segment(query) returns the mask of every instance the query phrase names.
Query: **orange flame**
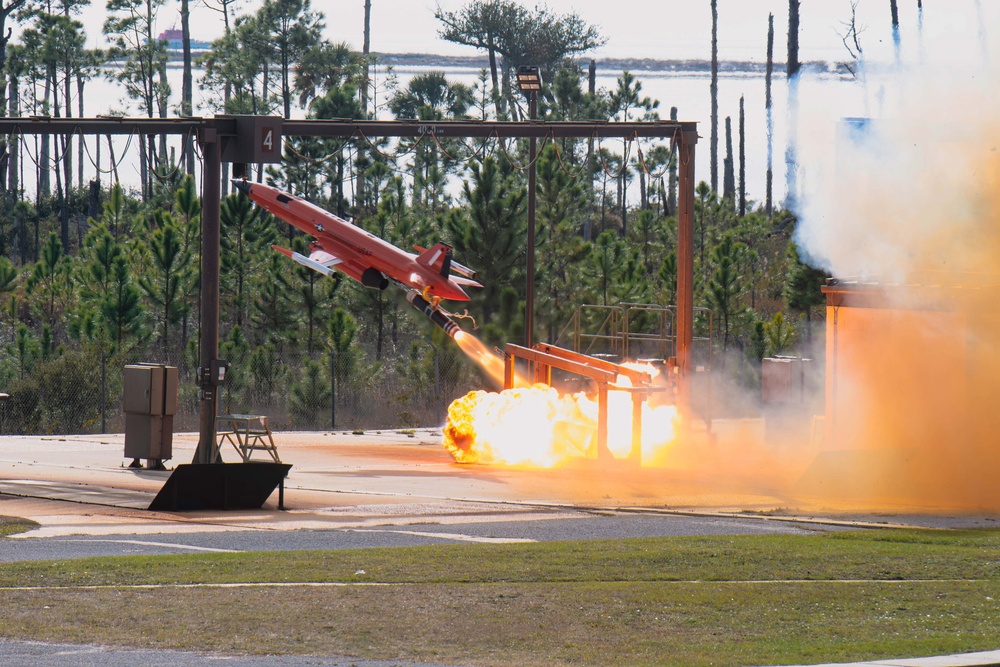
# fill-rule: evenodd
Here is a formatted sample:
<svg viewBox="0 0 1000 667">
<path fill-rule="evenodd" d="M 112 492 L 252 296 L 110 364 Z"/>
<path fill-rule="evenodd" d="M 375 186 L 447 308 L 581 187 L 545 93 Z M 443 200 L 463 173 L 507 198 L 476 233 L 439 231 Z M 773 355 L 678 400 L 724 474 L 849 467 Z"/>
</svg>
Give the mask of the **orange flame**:
<svg viewBox="0 0 1000 667">
<path fill-rule="evenodd" d="M 476 337 L 464 331 L 458 331 L 454 337 L 454 339 L 463 352 L 484 369 L 492 379 L 502 386 L 504 382 L 504 361 L 494 354 Z"/>
<path fill-rule="evenodd" d="M 517 466 L 551 468 L 575 459 L 597 457 L 598 402 L 582 393 L 560 395 L 556 389 L 543 384 L 525 387 L 523 381 L 517 379 L 515 388 L 499 392 L 473 391 L 451 403 L 444 429 L 444 445 L 458 463 L 484 463 Z M 673 404 L 653 407 L 643 402 L 642 419 L 642 461 L 644 465 L 663 463 L 670 444 L 674 441 L 677 412 Z M 627 458 L 632 450 L 632 397 L 630 393 L 611 389 L 608 393 L 608 448 L 616 458 Z M 500 382 L 503 378 L 503 361 L 493 355 L 473 336 L 465 334 L 455 338 L 463 350 Z M 619 377 L 619 387 L 629 387 L 628 378 Z M 656 369 L 642 364 L 640 369 L 655 374 Z"/>
</svg>

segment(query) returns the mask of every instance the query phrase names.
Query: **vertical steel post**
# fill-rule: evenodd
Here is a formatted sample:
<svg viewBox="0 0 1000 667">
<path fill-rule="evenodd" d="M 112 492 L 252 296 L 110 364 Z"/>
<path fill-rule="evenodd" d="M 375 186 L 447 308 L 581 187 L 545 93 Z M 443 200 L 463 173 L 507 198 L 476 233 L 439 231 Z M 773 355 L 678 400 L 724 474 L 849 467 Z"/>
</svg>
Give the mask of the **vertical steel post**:
<svg viewBox="0 0 1000 667">
<path fill-rule="evenodd" d="M 597 459 L 600 461 L 607 461 L 612 459 L 611 453 L 608 447 L 608 387 L 606 383 L 602 381 L 598 383 L 598 422 L 597 445 Z"/>
<path fill-rule="evenodd" d="M 527 218 L 526 280 L 525 331 L 525 347 L 531 348 L 533 344 L 535 251 L 536 182 L 536 139 L 533 135 L 529 140 L 529 156 Z M 537 91 L 530 91 L 529 96 L 529 119 L 534 122 L 537 118 Z"/>
<path fill-rule="evenodd" d="M 219 335 L 220 221 L 221 186 L 221 152 L 216 127 L 207 125 L 199 131 L 199 138 L 204 156 L 203 161 L 201 279 L 201 297 L 200 366 L 207 367 L 218 357 Z M 205 385 L 200 393 L 199 440 L 193 463 L 203 464 L 219 462 L 219 453 L 216 438 L 217 387 Z"/>
<path fill-rule="evenodd" d="M 832 305 L 832 295 L 827 293 L 827 322 L 832 322 L 833 336 L 827 335 L 827 352 L 826 356 L 827 388 L 825 400 L 824 448 L 829 450 L 837 448 L 837 419 L 839 360 L 839 316 L 840 304 Z M 832 309 L 832 317 L 828 316 Z"/>
<path fill-rule="evenodd" d="M 336 379 L 336 348 L 332 345 L 330 349 L 331 387 L 331 429 L 336 429 L 336 398 L 337 394 Z"/>
<path fill-rule="evenodd" d="M 632 426 L 630 460 L 637 464 L 641 464 L 642 456 L 642 413 L 643 401 L 647 398 L 645 394 L 634 390 L 631 394 L 632 402 Z"/>
<path fill-rule="evenodd" d="M 697 131 L 682 132 L 679 139 L 678 158 L 678 227 L 677 270 L 677 312 L 676 353 L 679 370 L 678 405 L 682 419 L 690 419 L 691 391 L 693 327 L 693 282 L 694 244 L 693 237 L 694 217 L 695 145 L 697 141 Z"/>
<path fill-rule="evenodd" d="M 101 354 L 101 385 L 102 389 L 101 396 L 101 434 L 107 433 L 106 415 L 107 401 L 106 364 L 106 353 L 102 347 Z"/>
</svg>

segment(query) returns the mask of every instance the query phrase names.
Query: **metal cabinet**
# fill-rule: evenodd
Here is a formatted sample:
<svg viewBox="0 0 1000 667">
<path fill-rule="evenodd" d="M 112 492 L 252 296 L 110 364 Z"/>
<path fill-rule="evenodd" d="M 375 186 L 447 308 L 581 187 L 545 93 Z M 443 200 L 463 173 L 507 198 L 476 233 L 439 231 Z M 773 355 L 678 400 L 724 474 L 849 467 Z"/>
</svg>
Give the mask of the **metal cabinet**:
<svg viewBox="0 0 1000 667">
<path fill-rule="evenodd" d="M 148 458 L 151 467 L 156 467 L 164 460 L 172 458 L 173 418 L 177 410 L 178 376 L 178 367 L 155 364 L 139 364 L 125 366 L 123 401 L 123 410 L 125 414 L 125 457 L 135 459 L 132 465 L 137 467 L 137 459 Z"/>
</svg>

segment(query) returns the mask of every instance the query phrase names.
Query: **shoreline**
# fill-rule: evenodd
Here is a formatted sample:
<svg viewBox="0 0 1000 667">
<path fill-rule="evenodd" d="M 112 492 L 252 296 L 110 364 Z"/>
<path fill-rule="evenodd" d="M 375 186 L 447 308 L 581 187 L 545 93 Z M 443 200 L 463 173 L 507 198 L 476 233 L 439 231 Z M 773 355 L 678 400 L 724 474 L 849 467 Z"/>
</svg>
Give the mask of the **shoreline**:
<svg viewBox="0 0 1000 667">
<path fill-rule="evenodd" d="M 677 73 L 709 73 L 711 69 L 711 60 L 695 59 L 609 58 L 605 59 L 576 58 L 578 62 L 585 71 L 591 60 L 595 60 L 599 71 L 615 71 Z M 485 56 L 457 56 L 416 53 L 383 53 L 373 52 L 372 56 L 376 64 L 384 66 L 407 67 L 431 67 L 473 69 L 489 69 L 489 59 Z M 719 74 L 765 74 L 766 62 L 751 60 L 728 60 L 719 62 Z M 826 74 L 843 72 L 844 63 L 837 61 L 807 61 L 801 63 L 802 73 Z M 773 62 L 773 77 L 785 77 L 785 62 Z M 182 57 L 180 52 L 170 51 L 170 67 L 179 66 Z M 208 51 L 191 51 L 195 61 Z"/>
</svg>

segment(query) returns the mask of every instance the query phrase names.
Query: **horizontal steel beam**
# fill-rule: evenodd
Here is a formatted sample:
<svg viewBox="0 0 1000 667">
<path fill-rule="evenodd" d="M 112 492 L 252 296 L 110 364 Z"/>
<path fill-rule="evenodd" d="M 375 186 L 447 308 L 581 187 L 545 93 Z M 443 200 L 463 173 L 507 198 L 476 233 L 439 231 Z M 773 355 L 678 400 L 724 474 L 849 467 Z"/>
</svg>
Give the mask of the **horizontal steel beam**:
<svg viewBox="0 0 1000 667">
<path fill-rule="evenodd" d="M 71 134 L 94 135 L 186 135 L 198 132 L 208 128 L 217 129 L 219 121 L 213 119 L 191 118 L 161 119 L 104 117 L 96 118 L 60 118 L 32 116 L 34 117 L 0 117 L 0 135 L 20 134 L 25 135 L 66 135 Z M 235 121 L 230 121 L 233 133 L 235 131 Z"/>
<path fill-rule="evenodd" d="M 285 120 L 282 130 L 284 136 L 369 137 L 415 137 L 428 136 L 474 138 L 542 138 L 546 137 L 565 138 L 667 138 L 676 137 L 678 141 L 696 140 L 698 123 L 670 121 L 632 122 L 581 121 L 561 122 L 534 121 L 516 122 L 476 121 L 428 121 L 406 120 L 384 121 L 342 120 Z"/>
<path fill-rule="evenodd" d="M 524 122 L 466 121 L 366 120 L 337 119 L 333 120 L 286 120 L 281 123 L 282 136 L 309 136 L 339 138 L 394 137 L 531 138 L 673 138 L 682 143 L 697 142 L 697 123 L 670 121 L 632 122 L 581 121 L 563 122 L 530 121 Z M 0 118 L 0 134 L 45 135 L 70 134 L 97 135 L 184 135 L 196 133 L 204 140 L 237 136 L 236 119 L 230 116 L 207 118 L 195 117 L 164 119 L 104 117 L 92 118 L 61 118 L 33 116 Z"/>
</svg>

